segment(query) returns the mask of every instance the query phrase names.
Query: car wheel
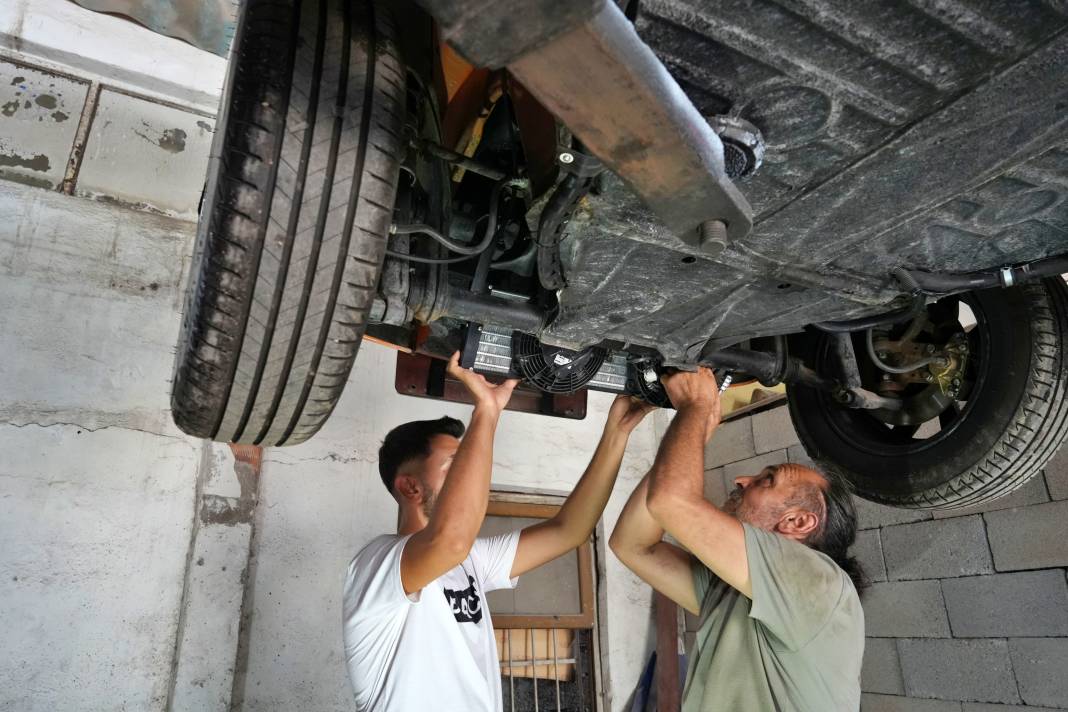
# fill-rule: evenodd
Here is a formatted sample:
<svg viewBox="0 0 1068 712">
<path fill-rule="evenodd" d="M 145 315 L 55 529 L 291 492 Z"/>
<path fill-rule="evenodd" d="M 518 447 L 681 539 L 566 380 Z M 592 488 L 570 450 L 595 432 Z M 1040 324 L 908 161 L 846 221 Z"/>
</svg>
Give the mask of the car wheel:
<svg viewBox="0 0 1068 712">
<path fill-rule="evenodd" d="M 385 3 L 356 0 L 246 0 L 237 29 L 219 113 L 176 358 L 171 408 L 176 424 L 189 435 L 225 441 L 271 445 L 300 443 L 314 434 L 332 412 L 353 365 L 382 268 L 400 166 L 405 105 L 405 74 L 394 40 L 394 24 Z"/>
<path fill-rule="evenodd" d="M 912 375 L 910 383 L 894 385 L 892 377 L 877 369 L 865 351 L 863 334 L 852 335 L 864 387 L 876 391 L 882 386 L 897 389 L 907 414 L 844 408 L 825 392 L 797 385 L 788 390 L 789 410 L 800 439 L 810 456 L 821 466 L 839 472 L 853 482 L 860 497 L 881 503 L 908 508 L 954 508 L 984 503 L 1015 490 L 1042 468 L 1068 436 L 1068 288 L 1060 278 L 1033 284 L 948 297 L 928 306 L 929 329 L 918 340 L 938 343 L 956 338 L 968 360 L 953 384 L 932 384 Z M 794 343 L 808 363 L 814 363 L 825 373 L 835 371 L 831 334 L 808 333 Z"/>
</svg>

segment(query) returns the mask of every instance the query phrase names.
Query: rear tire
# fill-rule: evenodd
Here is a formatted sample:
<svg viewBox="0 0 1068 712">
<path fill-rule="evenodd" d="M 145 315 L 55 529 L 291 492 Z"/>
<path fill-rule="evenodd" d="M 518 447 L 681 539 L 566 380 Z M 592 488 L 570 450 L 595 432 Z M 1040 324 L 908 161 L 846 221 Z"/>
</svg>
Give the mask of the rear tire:
<svg viewBox="0 0 1068 712">
<path fill-rule="evenodd" d="M 296 444 L 314 435 L 335 407 L 361 342 L 382 267 L 401 160 L 406 78 L 394 40 L 395 30 L 386 4 L 365 0 L 247 0 L 235 38 L 221 104 L 175 366 L 172 403 L 174 421 L 186 434 L 218 440 L 265 445 Z"/>
<path fill-rule="evenodd" d="M 965 296 L 979 323 L 970 335 L 977 371 L 977 385 L 960 414 L 931 439 L 895 438 L 893 432 L 867 412 L 841 407 L 826 393 L 799 386 L 788 389 L 790 415 L 806 451 L 822 467 L 839 472 L 852 482 L 862 498 L 898 507 L 950 509 L 984 503 L 1014 491 L 1042 469 L 1068 435 L 1068 286 L 1059 278 L 1008 289 L 978 292 Z M 806 334 L 801 345 L 805 361 L 827 367 L 827 335 Z M 974 332 L 986 328 L 986 336 Z"/>
</svg>

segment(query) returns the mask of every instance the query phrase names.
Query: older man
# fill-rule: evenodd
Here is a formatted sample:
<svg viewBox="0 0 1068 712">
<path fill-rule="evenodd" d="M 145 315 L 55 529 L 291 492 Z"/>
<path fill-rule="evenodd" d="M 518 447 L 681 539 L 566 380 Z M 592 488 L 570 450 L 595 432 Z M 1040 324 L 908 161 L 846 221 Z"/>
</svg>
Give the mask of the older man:
<svg viewBox="0 0 1068 712">
<path fill-rule="evenodd" d="M 704 448 L 721 419 L 716 379 L 707 368 L 695 373 L 676 373 L 663 380 L 677 413 L 665 436 L 653 466 L 627 502 L 609 542 L 614 553 L 642 579 L 692 613 L 700 615 L 700 627 L 691 656 L 683 698 L 683 712 L 763 712 L 767 710 L 856 711 L 860 704 L 859 674 L 864 644 L 863 616 L 857 590 L 863 574 L 846 552 L 855 538 L 856 519 L 848 486 L 839 479 L 793 463 L 769 467 L 756 475 L 736 478 L 736 487 L 722 509 L 703 499 Z M 667 531 L 682 547 L 662 540 Z"/>
</svg>

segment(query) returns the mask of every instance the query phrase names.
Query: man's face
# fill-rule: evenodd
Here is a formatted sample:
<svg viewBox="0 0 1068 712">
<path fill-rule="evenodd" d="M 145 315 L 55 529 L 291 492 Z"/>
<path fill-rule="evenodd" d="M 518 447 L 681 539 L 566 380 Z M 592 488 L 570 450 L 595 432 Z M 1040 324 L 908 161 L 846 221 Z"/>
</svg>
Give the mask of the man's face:
<svg viewBox="0 0 1068 712">
<path fill-rule="evenodd" d="M 722 509 L 741 521 L 769 531 L 775 531 L 779 523 L 791 508 L 790 502 L 797 500 L 796 493 L 808 486 L 816 486 L 821 492 L 825 487 L 825 480 L 820 474 L 808 468 L 791 464 L 783 464 L 765 468 L 759 475 L 737 477 L 734 481 L 735 486 Z"/>
<path fill-rule="evenodd" d="M 431 439 L 429 455 L 422 462 L 417 461 L 412 463 L 410 473 L 418 479 L 423 489 L 422 508 L 428 519 L 451 466 L 460 442 L 458 438 L 444 434 L 438 434 Z"/>
</svg>

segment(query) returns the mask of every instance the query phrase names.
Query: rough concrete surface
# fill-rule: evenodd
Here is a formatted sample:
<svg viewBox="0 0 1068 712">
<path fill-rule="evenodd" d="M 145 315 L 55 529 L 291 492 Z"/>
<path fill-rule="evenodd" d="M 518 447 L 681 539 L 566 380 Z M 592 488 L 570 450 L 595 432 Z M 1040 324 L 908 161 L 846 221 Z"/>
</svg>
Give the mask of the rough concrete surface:
<svg viewBox="0 0 1068 712">
<path fill-rule="evenodd" d="M 100 95 L 96 115 L 89 133 L 77 186 L 78 194 L 138 206 L 195 222 L 206 173 L 208 155 L 214 127 L 214 119 L 154 103 L 105 89 Z"/>
<path fill-rule="evenodd" d="M 949 701 L 929 699 L 922 699 L 889 695 L 864 693 L 861 700 L 861 712 L 960 712 L 962 703 Z"/>
<path fill-rule="evenodd" d="M 866 591 L 863 602 L 865 617 L 865 631 L 868 636 L 884 638 L 919 638 L 923 637 L 950 638 L 950 629 L 939 581 L 893 581 L 884 583 L 875 583 Z"/>
<path fill-rule="evenodd" d="M 998 571 L 1007 571 L 1068 566 L 1068 499 L 1028 507 L 992 512 L 982 515 L 985 520 L 995 566 Z"/>
<path fill-rule="evenodd" d="M 175 712 L 206 712 L 212 710 L 229 711 L 239 634 L 240 615 L 246 578 L 251 525 L 246 523 L 229 525 L 201 523 L 197 531 L 186 586 L 182 633 L 177 652 L 178 659 L 171 710 Z"/>
<path fill-rule="evenodd" d="M 756 453 L 754 445 L 753 432 L 750 418 L 742 418 L 723 422 L 705 448 L 705 468 L 719 467 L 725 464 L 753 457 Z"/>
<path fill-rule="evenodd" d="M 62 182 L 88 89 L 88 84 L 32 67 L 3 60 L 0 64 L 0 177 L 45 188 L 54 188 Z"/>
<path fill-rule="evenodd" d="M 198 449 L 189 441 L 111 426 L 92 431 L 73 425 L 0 427 L 0 541 L 0 608 L 5 643 L 0 649 L 0 709 L 49 712 L 60 709 L 112 709 L 163 710 L 170 686 L 171 666 L 193 516 L 193 482 L 199 457 Z"/>
<path fill-rule="evenodd" d="M 220 57 L 199 50 L 182 41 L 155 34 L 128 20 L 107 14 L 90 11 L 66 0 L 5 0 L 0 6 L 0 47 L 35 61 L 43 60 L 71 72 L 105 82 L 110 85 L 190 105 L 205 111 L 214 112 L 217 106 L 225 69 L 225 61 Z"/>
<path fill-rule="evenodd" d="M 1009 657 L 1008 644 L 1003 640 L 902 639 L 898 643 L 907 696 L 966 701 L 1016 703 L 1021 702 Z"/>
<path fill-rule="evenodd" d="M 883 549 L 889 580 L 934 578 L 962 576 L 994 572 L 981 516 L 975 516 L 899 525 L 883 528 L 882 533 Z"/>
<path fill-rule="evenodd" d="M 851 550 L 851 555 L 855 557 L 864 569 L 865 574 L 870 581 L 874 582 L 887 581 L 887 574 L 882 551 L 881 532 L 877 529 L 859 531 L 854 545 Z"/>
<path fill-rule="evenodd" d="M 954 637 L 984 637 L 1033 636 L 1037 637 L 1068 636 L 1068 587 L 1063 570 L 1050 570 L 1002 574 L 943 580 L 942 587 Z"/>
<path fill-rule="evenodd" d="M 865 641 L 863 665 L 861 675 L 861 689 L 865 692 L 898 695 L 904 695 L 904 686 L 896 640 L 886 638 L 874 638 L 868 637 Z"/>
<path fill-rule="evenodd" d="M 178 435 L 167 410 L 174 346 L 178 332 L 179 288 L 182 267 L 192 252 L 190 224 L 0 181 L 0 210 L 6 216 L 0 237 L 0 331 L 4 336 L 4 346 L 20 357 L 0 360 L 0 378 L 5 396 L 0 401 L 0 419 L 11 422 L 71 422 L 90 428 L 112 425 Z"/>
</svg>

